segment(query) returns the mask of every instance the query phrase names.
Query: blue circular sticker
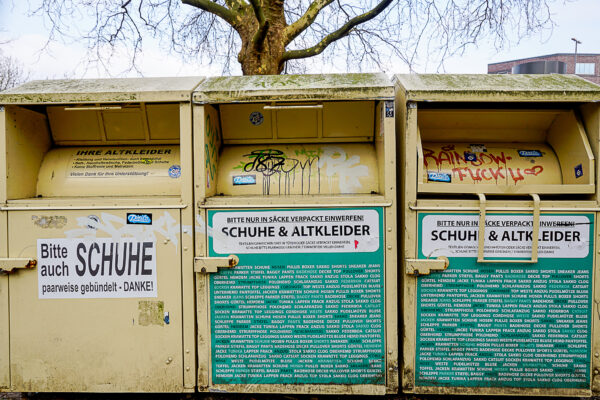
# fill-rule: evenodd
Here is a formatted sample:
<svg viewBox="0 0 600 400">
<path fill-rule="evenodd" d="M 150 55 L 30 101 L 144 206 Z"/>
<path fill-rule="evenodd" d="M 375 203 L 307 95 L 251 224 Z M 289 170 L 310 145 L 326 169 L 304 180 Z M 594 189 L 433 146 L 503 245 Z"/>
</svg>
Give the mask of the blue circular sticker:
<svg viewBox="0 0 600 400">
<path fill-rule="evenodd" d="M 252 124 L 256 126 L 260 125 L 263 123 L 264 119 L 264 117 L 262 113 L 256 111 L 251 113 L 249 119 Z"/>
<path fill-rule="evenodd" d="M 168 169 L 168 173 L 171 178 L 179 178 L 181 175 L 181 167 L 178 165 L 173 165 Z"/>
</svg>

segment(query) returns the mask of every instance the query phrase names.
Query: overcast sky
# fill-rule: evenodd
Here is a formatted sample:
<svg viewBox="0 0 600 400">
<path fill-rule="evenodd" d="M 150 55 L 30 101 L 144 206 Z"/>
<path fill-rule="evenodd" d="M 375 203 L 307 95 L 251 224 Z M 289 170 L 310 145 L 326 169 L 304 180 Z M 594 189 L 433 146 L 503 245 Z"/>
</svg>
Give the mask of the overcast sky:
<svg viewBox="0 0 600 400">
<path fill-rule="evenodd" d="M 84 78 L 119 76 L 140 76 L 136 71 L 123 72 L 126 68 L 126 64 L 112 63 L 106 68 L 85 68 L 85 48 L 75 43 L 68 44 L 52 43 L 45 51 L 41 50 L 47 42 L 47 32 L 42 20 L 27 17 L 26 0 L 19 0 L 15 6 L 10 0 L 0 0 L 0 38 L 3 42 L 0 47 L 4 54 L 10 55 L 21 61 L 30 73 L 30 79 L 64 78 Z M 583 53 L 600 53 L 600 0 L 579 0 L 564 2 L 560 0 L 552 8 L 553 18 L 556 25 L 552 31 L 546 31 L 513 44 L 498 53 L 489 42 L 482 42 L 477 48 L 471 46 L 463 56 L 446 59 L 444 73 L 486 73 L 488 63 L 555 53 L 573 53 L 575 43 L 570 39 L 574 37 L 582 42 L 577 51 Z M 146 45 L 140 66 L 141 72 L 147 76 L 219 75 L 221 71 L 219 66 L 203 66 L 186 64 L 178 60 L 176 56 L 165 55 L 157 46 Z M 415 72 L 436 72 L 438 64 L 432 63 L 428 66 L 421 67 Z M 408 72 L 408 68 L 398 61 L 396 70 L 387 72 Z M 315 72 L 342 72 L 327 67 Z"/>
</svg>

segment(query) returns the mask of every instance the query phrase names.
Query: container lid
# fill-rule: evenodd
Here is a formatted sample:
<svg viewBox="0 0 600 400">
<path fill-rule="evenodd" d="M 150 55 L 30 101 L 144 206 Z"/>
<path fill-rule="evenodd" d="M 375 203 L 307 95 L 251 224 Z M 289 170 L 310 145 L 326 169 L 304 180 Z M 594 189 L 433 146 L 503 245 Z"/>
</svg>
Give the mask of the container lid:
<svg viewBox="0 0 600 400">
<path fill-rule="evenodd" d="M 165 78 L 136 78 L 102 79 L 60 80 L 42 80 L 32 81 L 0 93 L 0 104 L 63 104 L 76 103 L 80 104 L 91 103 L 121 103 L 190 101 L 191 93 L 203 79 L 202 77 L 167 77 Z"/>
<path fill-rule="evenodd" d="M 598 101 L 600 97 L 600 86 L 575 75 L 550 74 L 418 74 L 400 74 L 394 76 L 394 82 L 405 94 L 406 101 L 473 102 L 529 102 L 533 101 L 558 102 L 581 102 Z"/>
<path fill-rule="evenodd" d="M 242 76 L 208 78 L 200 85 L 194 93 L 194 102 L 205 103 L 223 103 L 269 101 L 294 101 L 380 99 L 392 99 L 394 95 L 394 87 L 386 75 L 381 73 L 355 73 L 354 74 L 292 75 Z"/>
</svg>

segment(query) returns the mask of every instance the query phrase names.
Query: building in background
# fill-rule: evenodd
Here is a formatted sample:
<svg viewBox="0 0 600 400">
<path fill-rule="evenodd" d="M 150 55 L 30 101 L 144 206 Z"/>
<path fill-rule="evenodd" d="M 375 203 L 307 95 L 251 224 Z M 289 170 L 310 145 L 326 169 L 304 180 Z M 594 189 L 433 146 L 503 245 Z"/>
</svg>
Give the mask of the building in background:
<svg viewBox="0 0 600 400">
<path fill-rule="evenodd" d="M 582 53 L 577 53 L 576 58 L 574 53 L 558 53 L 556 54 L 546 55 L 534 57 L 507 61 L 503 62 L 488 64 L 488 74 L 501 74 L 524 73 L 559 73 L 574 74 L 600 85 L 600 54 Z"/>
</svg>

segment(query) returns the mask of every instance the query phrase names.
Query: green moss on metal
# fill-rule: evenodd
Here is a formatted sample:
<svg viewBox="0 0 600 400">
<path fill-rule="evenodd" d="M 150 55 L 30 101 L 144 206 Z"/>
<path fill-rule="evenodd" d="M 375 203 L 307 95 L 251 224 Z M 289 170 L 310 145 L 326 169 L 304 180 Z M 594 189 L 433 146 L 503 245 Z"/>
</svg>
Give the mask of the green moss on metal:
<svg viewBox="0 0 600 400">
<path fill-rule="evenodd" d="M 587 91 L 600 92 L 600 86 L 594 84 L 576 76 L 555 74 L 539 75 L 511 75 L 481 74 L 477 75 L 429 74 L 422 75 L 397 75 L 396 78 L 405 89 L 412 92 L 447 91 L 459 91 L 463 93 L 472 93 L 496 91 L 505 92 L 523 92 L 527 91 L 538 92 L 559 91 L 564 92 Z"/>
</svg>

